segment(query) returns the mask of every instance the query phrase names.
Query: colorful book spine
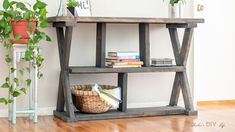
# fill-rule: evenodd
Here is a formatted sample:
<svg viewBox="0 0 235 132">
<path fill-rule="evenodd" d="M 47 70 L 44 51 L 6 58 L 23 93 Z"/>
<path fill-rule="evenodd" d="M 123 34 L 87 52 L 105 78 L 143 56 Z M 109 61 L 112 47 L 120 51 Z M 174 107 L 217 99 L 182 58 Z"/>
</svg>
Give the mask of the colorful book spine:
<svg viewBox="0 0 235 132">
<path fill-rule="evenodd" d="M 131 51 L 126 51 L 124 52 L 108 52 L 108 56 L 114 57 L 118 57 L 131 56 L 139 56 L 139 52 Z"/>
<path fill-rule="evenodd" d="M 139 59 L 114 59 L 106 58 L 106 61 L 109 62 L 137 62 L 141 60 Z"/>
<path fill-rule="evenodd" d="M 120 66 L 116 65 L 108 65 L 108 67 L 115 68 L 125 68 L 138 67 L 143 67 L 140 65 L 118 65 Z"/>
<path fill-rule="evenodd" d="M 140 58 L 139 54 L 138 56 L 110 56 L 107 58 L 112 59 L 121 59 L 119 60 L 124 59 L 140 59 Z"/>
<path fill-rule="evenodd" d="M 130 65 L 143 65 L 144 64 L 143 61 L 139 61 L 137 62 L 107 62 L 108 65 L 123 66 Z"/>
</svg>

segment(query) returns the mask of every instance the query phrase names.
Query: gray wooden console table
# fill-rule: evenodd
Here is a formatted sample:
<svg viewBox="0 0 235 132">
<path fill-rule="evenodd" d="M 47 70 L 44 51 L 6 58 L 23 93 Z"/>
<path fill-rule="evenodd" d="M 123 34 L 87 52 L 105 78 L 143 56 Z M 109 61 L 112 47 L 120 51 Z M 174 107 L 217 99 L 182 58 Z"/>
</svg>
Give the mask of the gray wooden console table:
<svg viewBox="0 0 235 132">
<path fill-rule="evenodd" d="M 72 121 L 102 119 L 121 118 L 166 115 L 182 114 L 191 115 L 198 115 L 194 108 L 186 71 L 186 65 L 194 28 L 196 28 L 198 23 L 203 23 L 205 19 L 196 19 L 190 18 L 180 19 L 158 18 L 142 18 L 98 17 L 75 17 L 65 16 L 63 17 L 50 17 L 48 20 L 56 29 L 58 41 L 58 46 L 59 50 L 61 71 L 60 74 L 59 89 L 57 103 L 57 107 L 54 113 L 55 116 L 67 122 Z M 119 109 L 100 114 L 87 114 L 76 112 L 74 112 L 69 78 L 69 74 L 89 74 L 92 73 L 117 73 L 118 77 L 118 83 L 117 85 L 121 87 L 121 94 L 122 102 L 119 107 Z M 168 106 L 148 108 L 127 109 L 127 83 L 128 73 L 138 73 L 141 72 L 175 72 L 175 78 L 171 95 L 169 104 Z M 144 66 L 140 68 L 111 68 L 105 67 L 106 31 L 106 25 L 111 23 L 120 24 L 139 24 L 139 41 L 140 57 L 143 62 L 144 60 Z M 71 42 L 73 33 L 73 27 L 80 23 L 93 23 L 97 25 L 96 36 L 96 67 L 70 67 L 69 62 Z M 169 67 L 150 67 L 150 38 L 149 25 L 151 24 L 165 24 L 169 31 L 175 59 L 177 65 Z M 180 44 L 178 36 L 177 28 L 185 28 L 182 45 Z M 177 106 L 180 90 L 181 88 L 185 106 L 185 108 Z M 65 105 L 66 111 L 64 108 Z"/>
</svg>

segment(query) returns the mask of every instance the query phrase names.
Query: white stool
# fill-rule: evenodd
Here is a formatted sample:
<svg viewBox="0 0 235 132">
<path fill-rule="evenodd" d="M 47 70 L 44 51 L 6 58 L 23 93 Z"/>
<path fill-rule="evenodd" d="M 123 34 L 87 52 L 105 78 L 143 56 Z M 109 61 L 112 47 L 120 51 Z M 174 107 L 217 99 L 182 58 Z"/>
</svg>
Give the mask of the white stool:
<svg viewBox="0 0 235 132">
<path fill-rule="evenodd" d="M 36 123 L 38 119 L 37 118 L 37 76 L 38 68 L 37 66 L 33 67 L 32 66 L 30 63 L 30 79 L 32 80 L 31 85 L 30 84 L 28 95 L 29 93 L 29 108 L 25 109 L 17 109 L 16 106 L 16 97 L 11 96 L 9 91 L 10 98 L 14 100 L 13 101 L 10 105 L 9 103 L 8 117 L 10 121 L 14 124 L 16 124 L 16 114 L 29 114 L 30 119 L 34 119 L 32 120 Z M 25 44 L 13 44 L 13 51 L 12 49 L 13 58 L 12 63 L 14 68 L 17 69 L 17 62 L 20 62 L 21 60 L 24 56 L 24 52 L 26 51 L 27 45 Z M 17 71 L 16 69 L 12 75 L 11 74 L 12 78 L 17 77 Z M 34 51 L 35 55 L 37 55 L 37 49 L 35 46 Z M 16 88 L 16 84 L 14 82 L 14 88 Z M 34 62 L 37 60 L 33 60 Z M 12 79 L 11 81 L 13 81 Z"/>
</svg>

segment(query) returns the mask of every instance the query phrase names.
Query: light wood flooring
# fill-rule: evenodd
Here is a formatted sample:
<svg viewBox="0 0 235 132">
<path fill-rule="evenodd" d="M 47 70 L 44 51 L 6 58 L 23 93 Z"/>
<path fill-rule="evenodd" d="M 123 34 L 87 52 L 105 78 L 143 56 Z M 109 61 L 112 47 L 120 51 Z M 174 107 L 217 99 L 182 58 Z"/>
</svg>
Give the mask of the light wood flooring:
<svg viewBox="0 0 235 132">
<path fill-rule="evenodd" d="M 5 118 L 0 118 L 0 132 L 62 132 L 235 132 L 235 101 L 224 101 L 220 102 L 215 101 L 215 102 L 199 102 L 199 112 L 198 116 L 161 116 L 155 117 L 135 118 L 123 119 L 107 120 L 85 121 L 74 123 L 66 123 L 52 116 L 43 116 L 39 117 L 39 122 L 36 124 L 29 122 L 28 118 L 21 117 L 17 119 L 17 124 L 13 125 Z"/>
</svg>

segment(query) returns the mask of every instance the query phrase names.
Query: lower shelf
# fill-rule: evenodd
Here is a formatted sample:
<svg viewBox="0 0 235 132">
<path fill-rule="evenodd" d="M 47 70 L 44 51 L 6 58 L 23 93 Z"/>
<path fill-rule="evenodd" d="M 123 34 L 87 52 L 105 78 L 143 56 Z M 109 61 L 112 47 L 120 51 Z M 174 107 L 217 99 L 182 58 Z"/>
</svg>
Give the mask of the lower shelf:
<svg viewBox="0 0 235 132">
<path fill-rule="evenodd" d="M 193 115 L 197 115 L 197 111 L 192 112 L 188 112 L 182 107 L 174 106 L 163 106 L 165 107 L 160 107 L 142 108 L 137 108 L 129 109 L 125 112 L 121 112 L 116 110 L 111 110 L 105 113 L 97 114 L 87 114 L 83 113 L 75 112 L 75 119 L 72 119 L 67 116 L 66 112 L 60 112 L 54 111 L 54 115 L 59 118 L 67 122 L 81 121 L 84 120 L 91 120 L 110 119 L 126 118 L 141 117 L 153 116 L 168 115 L 183 115 L 188 114 Z"/>
</svg>

